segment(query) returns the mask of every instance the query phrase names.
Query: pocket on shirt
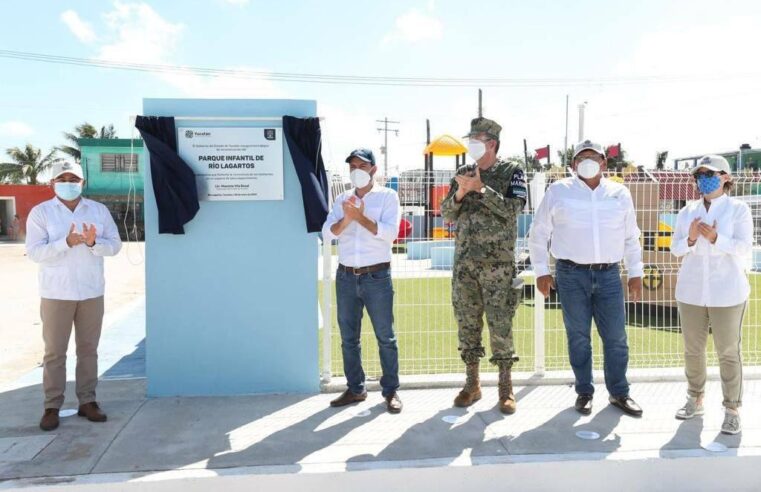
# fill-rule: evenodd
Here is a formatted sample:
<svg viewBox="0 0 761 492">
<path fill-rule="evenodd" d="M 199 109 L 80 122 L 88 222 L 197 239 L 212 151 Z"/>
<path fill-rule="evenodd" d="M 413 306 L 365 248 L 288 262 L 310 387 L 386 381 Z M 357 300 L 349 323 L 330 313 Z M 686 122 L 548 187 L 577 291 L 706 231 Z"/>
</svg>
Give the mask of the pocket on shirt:
<svg viewBox="0 0 761 492">
<path fill-rule="evenodd" d="M 625 227 L 626 211 L 617 200 L 607 200 L 598 203 L 597 212 L 599 222 L 600 220 L 600 225 L 613 229 L 617 229 Z"/>
<path fill-rule="evenodd" d="M 364 214 L 371 219 L 377 223 L 380 222 L 383 210 L 383 206 L 369 206 L 365 202 L 365 209 Z"/>
<path fill-rule="evenodd" d="M 46 229 L 48 236 L 48 243 L 51 244 L 56 242 L 68 236 L 69 231 L 71 226 L 71 223 L 67 224 L 56 224 L 48 225 Z M 80 225 L 78 229 L 82 226 Z"/>
<path fill-rule="evenodd" d="M 41 286 L 47 289 L 52 289 L 56 291 L 65 291 L 71 289 L 71 285 L 72 280 L 68 270 L 65 264 L 54 264 L 46 263 L 40 271 Z"/>
</svg>

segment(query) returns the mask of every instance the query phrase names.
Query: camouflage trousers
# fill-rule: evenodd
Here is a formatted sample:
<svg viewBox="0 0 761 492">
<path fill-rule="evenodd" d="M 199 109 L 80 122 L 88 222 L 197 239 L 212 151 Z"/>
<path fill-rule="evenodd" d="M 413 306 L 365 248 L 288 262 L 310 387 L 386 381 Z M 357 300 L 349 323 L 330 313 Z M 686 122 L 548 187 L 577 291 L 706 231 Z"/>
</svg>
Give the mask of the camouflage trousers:
<svg viewBox="0 0 761 492">
<path fill-rule="evenodd" d="M 512 328 L 513 320 L 519 300 L 519 293 L 511 287 L 515 272 L 515 264 L 511 262 L 488 262 L 469 260 L 455 260 L 452 282 L 452 302 L 458 326 L 459 349 L 462 359 L 466 364 L 478 362 L 486 354 L 482 343 L 483 319 L 486 313 L 489 331 L 492 355 L 490 362 L 500 367 L 512 367 L 513 363 L 518 361 L 514 348 Z"/>
</svg>

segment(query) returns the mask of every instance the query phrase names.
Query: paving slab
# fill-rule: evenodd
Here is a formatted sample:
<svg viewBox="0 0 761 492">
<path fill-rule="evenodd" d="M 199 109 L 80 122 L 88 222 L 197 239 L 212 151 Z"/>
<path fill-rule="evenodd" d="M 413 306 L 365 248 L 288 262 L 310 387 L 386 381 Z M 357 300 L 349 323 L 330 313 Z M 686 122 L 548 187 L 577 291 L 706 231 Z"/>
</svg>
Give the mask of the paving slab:
<svg viewBox="0 0 761 492">
<path fill-rule="evenodd" d="M 21 388 L 0 394 L 0 439 L 50 439 L 49 443 L 29 460 L 0 461 L 0 480 L 14 478 L 89 474 L 119 433 L 123 431 L 129 421 L 144 402 L 145 387 L 144 380 L 114 382 L 104 381 L 98 385 L 98 396 L 108 417 L 108 422 L 95 424 L 75 415 L 61 419 L 60 427 L 50 433 L 40 430 L 38 424 L 43 412 L 42 390 L 39 385 Z M 68 400 L 64 405 L 64 409 L 75 409 L 77 405 L 74 395 L 74 386 L 71 382 L 67 387 Z"/>
</svg>

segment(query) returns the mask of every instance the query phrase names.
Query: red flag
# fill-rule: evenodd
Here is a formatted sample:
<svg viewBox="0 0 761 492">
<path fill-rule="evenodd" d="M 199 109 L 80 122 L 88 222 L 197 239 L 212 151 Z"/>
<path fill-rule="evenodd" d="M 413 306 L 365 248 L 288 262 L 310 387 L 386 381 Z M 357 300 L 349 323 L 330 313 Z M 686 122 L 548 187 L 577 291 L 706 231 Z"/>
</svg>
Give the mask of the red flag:
<svg viewBox="0 0 761 492">
<path fill-rule="evenodd" d="M 606 156 L 609 158 L 615 157 L 619 157 L 620 155 L 620 144 L 616 145 L 613 145 L 609 146 L 606 150 Z"/>
<path fill-rule="evenodd" d="M 537 160 L 545 158 L 549 158 L 549 146 L 539 149 L 535 149 L 535 157 Z"/>
</svg>

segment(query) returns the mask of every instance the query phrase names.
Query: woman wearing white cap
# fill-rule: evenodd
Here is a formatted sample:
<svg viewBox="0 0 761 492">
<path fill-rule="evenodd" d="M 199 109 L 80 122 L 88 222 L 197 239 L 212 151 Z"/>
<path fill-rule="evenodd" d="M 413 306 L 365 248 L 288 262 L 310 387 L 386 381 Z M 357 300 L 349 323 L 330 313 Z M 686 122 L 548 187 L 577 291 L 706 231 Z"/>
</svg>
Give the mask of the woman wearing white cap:
<svg viewBox="0 0 761 492">
<path fill-rule="evenodd" d="M 741 404 L 742 390 L 741 336 L 743 319 L 750 290 L 746 269 L 753 242 L 753 221 L 748 205 L 727 195 L 733 186 L 730 167 L 726 159 L 720 156 L 710 155 L 702 158 L 692 172 L 702 198 L 687 204 L 678 214 L 676 228 L 670 249 L 676 257 L 683 257 L 677 280 L 676 294 L 685 346 L 685 371 L 688 383 L 688 395 L 686 404 L 676 412 L 676 419 L 689 419 L 704 413 L 703 399 L 706 380 L 706 350 L 709 327 L 712 333 L 719 361 L 725 416 L 721 431 L 727 434 L 738 434 L 741 428 L 738 410 Z"/>
</svg>

